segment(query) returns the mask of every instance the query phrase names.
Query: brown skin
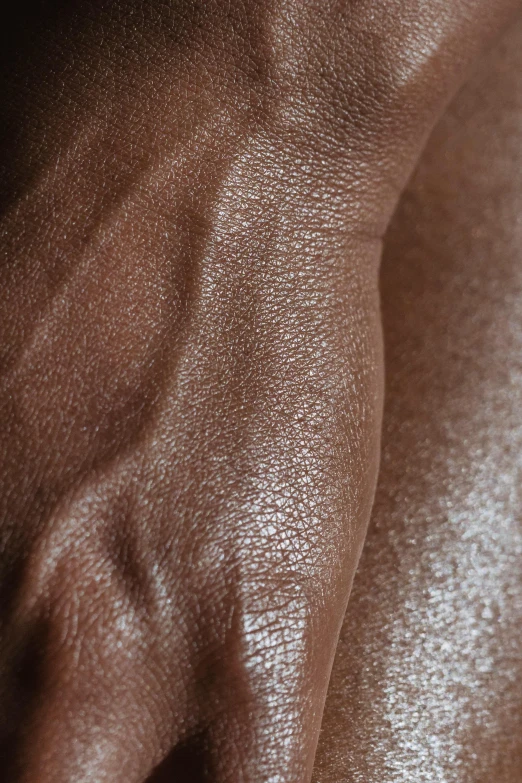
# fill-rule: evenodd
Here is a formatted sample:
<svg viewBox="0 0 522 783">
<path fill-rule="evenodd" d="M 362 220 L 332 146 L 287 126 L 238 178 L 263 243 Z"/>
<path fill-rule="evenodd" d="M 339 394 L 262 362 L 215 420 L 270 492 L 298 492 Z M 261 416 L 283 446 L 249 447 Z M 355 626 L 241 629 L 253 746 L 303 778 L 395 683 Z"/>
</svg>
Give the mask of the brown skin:
<svg viewBox="0 0 522 783">
<path fill-rule="evenodd" d="M 315 772 L 317 783 L 391 783 L 414 780 L 418 783 L 520 783 L 522 771 L 522 615 L 520 481 L 522 377 L 522 224 L 522 20 L 517 23 L 483 62 L 469 85 L 457 97 L 432 136 L 386 237 L 381 284 L 387 377 L 382 462 L 375 507 L 337 651 L 325 712 Z"/>
<path fill-rule="evenodd" d="M 310 778 L 331 661 L 371 508 L 378 460 L 382 367 L 377 281 L 381 237 L 427 132 L 468 66 L 519 4 L 515 0 L 355 2 L 180 2 L 44 2 L 42 16 L 26 14 L 7 40 L 1 93 L 8 118 L 2 152 L 1 378 L 0 486 L 2 597 L 2 778 L 19 783 L 138 783 L 171 779 L 287 783 Z"/>
</svg>

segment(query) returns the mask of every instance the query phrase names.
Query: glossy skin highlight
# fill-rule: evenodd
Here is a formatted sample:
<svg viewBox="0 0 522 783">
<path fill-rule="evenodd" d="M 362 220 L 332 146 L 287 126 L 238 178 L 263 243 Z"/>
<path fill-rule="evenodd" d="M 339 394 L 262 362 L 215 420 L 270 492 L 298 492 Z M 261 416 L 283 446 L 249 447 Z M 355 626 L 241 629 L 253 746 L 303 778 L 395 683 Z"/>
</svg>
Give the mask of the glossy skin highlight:
<svg viewBox="0 0 522 783">
<path fill-rule="evenodd" d="M 519 783 L 522 773 L 522 653 L 520 641 L 522 622 L 522 531 L 520 509 L 522 354 L 522 238 L 519 218 L 522 201 L 522 23 L 521 19 L 482 62 L 471 82 L 459 93 L 431 138 L 386 237 L 381 286 L 387 367 L 387 395 L 383 431 L 383 454 L 375 507 L 338 647 L 323 723 L 314 779 L 319 783 L 398 783 L 409 779 L 424 783 Z"/>
<path fill-rule="evenodd" d="M 3 778 L 18 783 L 150 783 L 175 777 L 189 781 L 300 783 L 311 775 L 331 662 L 370 513 L 378 462 L 382 397 L 381 331 L 377 280 L 382 235 L 428 131 L 478 51 L 494 37 L 519 3 L 415 2 L 159 2 L 147 0 L 80 2 L 42 4 L 9 32 L 1 92 L 7 122 L 2 144 L 1 378 L 0 486 L 2 755 Z"/>
</svg>

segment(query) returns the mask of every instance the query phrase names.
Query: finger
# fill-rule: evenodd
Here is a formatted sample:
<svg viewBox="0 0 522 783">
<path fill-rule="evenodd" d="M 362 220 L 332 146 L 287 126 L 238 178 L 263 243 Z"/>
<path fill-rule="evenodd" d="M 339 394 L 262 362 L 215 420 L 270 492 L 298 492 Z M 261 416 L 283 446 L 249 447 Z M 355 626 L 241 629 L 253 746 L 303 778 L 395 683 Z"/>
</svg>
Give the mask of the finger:
<svg viewBox="0 0 522 783">
<path fill-rule="evenodd" d="M 183 716 L 184 680 L 180 660 L 183 643 L 181 633 L 171 633 L 168 661 L 163 658 L 159 633 L 129 585 L 115 574 L 114 564 L 104 557 L 97 542 L 92 548 L 86 542 L 64 547 L 58 558 L 50 553 L 56 541 L 47 539 L 44 554 L 30 559 L 25 576 L 25 593 L 31 596 L 31 606 L 22 611 L 20 599 L 10 638 L 25 636 L 13 654 L 14 660 L 8 670 L 18 672 L 16 680 L 11 677 L 11 689 L 15 703 L 23 695 L 26 707 L 17 714 L 17 725 L 12 728 L 3 771 L 7 779 L 32 783 L 68 783 L 91 780 L 101 783 L 140 783 L 158 763 L 168 748 L 175 744 L 183 727 L 171 717 L 176 707 Z"/>
<path fill-rule="evenodd" d="M 321 712 L 336 635 L 326 625 L 319 634 L 322 643 L 317 646 L 312 632 L 311 607 L 303 597 L 279 589 L 277 597 L 271 594 L 268 605 L 260 611 L 259 600 L 236 605 L 234 620 L 224 647 L 213 652 L 199 683 L 199 710 L 201 730 L 186 743 L 179 744 L 148 779 L 146 783 L 164 783 L 175 780 L 180 783 L 196 783 L 207 779 L 215 783 L 303 783 L 310 778 L 319 729 Z"/>
</svg>

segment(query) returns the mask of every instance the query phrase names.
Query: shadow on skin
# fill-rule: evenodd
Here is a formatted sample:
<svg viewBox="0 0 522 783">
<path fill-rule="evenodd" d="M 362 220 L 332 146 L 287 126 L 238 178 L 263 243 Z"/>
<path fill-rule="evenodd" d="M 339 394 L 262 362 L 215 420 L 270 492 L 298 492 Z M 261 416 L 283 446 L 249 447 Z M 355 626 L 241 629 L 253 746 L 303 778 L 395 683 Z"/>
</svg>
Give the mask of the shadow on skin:
<svg viewBox="0 0 522 783">
<path fill-rule="evenodd" d="M 158 767 L 148 779 L 146 783 L 180 783 L 206 783 L 210 780 L 205 770 L 205 753 L 202 738 L 196 738 L 185 744 L 177 746 Z"/>
</svg>

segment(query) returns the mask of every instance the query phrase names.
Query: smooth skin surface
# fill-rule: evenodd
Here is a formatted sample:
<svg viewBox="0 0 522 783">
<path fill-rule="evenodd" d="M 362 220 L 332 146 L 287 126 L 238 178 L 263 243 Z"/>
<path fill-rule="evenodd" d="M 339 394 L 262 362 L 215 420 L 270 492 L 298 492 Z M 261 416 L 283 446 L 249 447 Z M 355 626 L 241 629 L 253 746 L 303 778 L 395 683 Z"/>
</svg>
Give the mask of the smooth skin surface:
<svg viewBox="0 0 522 783">
<path fill-rule="evenodd" d="M 520 483 L 522 444 L 522 221 L 522 21 L 522 17 L 482 63 L 472 81 L 460 92 L 432 136 L 386 236 L 381 285 L 387 378 L 381 467 L 375 507 L 339 643 L 325 711 L 314 779 L 319 783 L 492 783 L 519 783 L 522 778 L 522 534 Z"/>
<path fill-rule="evenodd" d="M 1 164 L 2 242 L 0 336 L 2 430 L 0 434 L 2 779 L 19 783 L 138 783 L 164 780 L 299 783 L 310 778 L 330 668 L 372 501 L 378 460 L 382 389 L 382 361 L 377 276 L 382 235 L 428 131 L 477 53 L 493 39 L 519 3 L 514 0 L 272 2 L 49 1 L 20 7 L 20 20 L 6 35 L 1 89 L 4 124 Z"/>
</svg>

